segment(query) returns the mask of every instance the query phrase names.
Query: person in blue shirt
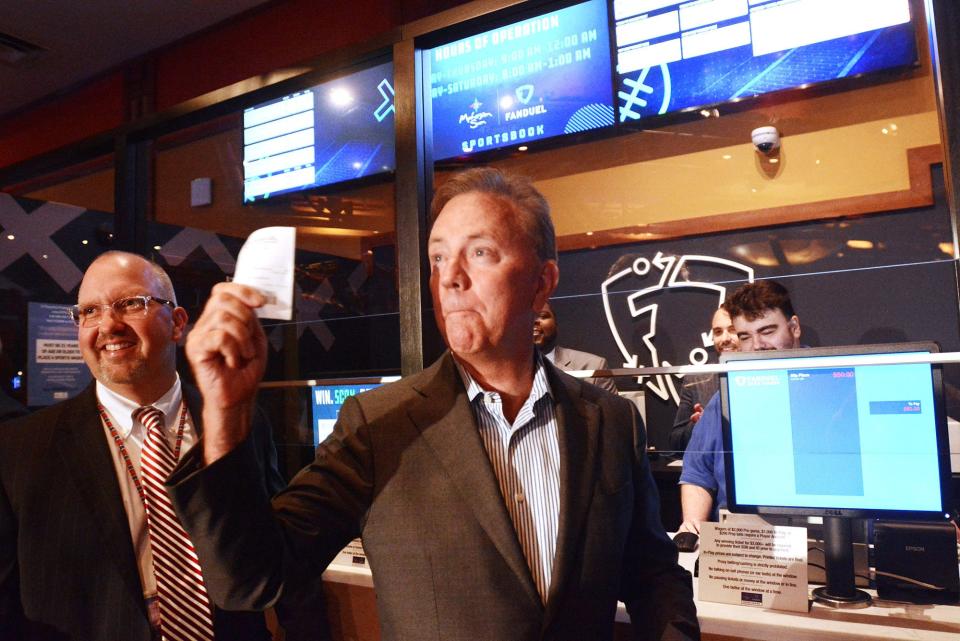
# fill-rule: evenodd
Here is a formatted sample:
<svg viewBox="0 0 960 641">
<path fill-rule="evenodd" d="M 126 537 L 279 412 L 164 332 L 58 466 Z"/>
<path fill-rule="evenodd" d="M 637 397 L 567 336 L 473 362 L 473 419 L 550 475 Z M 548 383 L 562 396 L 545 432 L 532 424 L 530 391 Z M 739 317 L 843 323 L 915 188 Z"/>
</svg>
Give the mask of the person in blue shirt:
<svg viewBox="0 0 960 641">
<path fill-rule="evenodd" d="M 694 428 L 683 459 L 683 469 L 680 479 L 681 501 L 683 521 L 678 530 L 699 533 L 700 523 L 707 520 L 717 520 L 718 509 L 726 507 L 725 471 L 721 431 L 721 413 L 719 393 L 715 393 L 708 403 Z M 800 348 L 801 329 L 787 290 L 776 281 L 764 280 L 744 285 L 732 293 L 723 305 L 731 318 L 740 342 L 740 351 L 782 350 Z"/>
</svg>

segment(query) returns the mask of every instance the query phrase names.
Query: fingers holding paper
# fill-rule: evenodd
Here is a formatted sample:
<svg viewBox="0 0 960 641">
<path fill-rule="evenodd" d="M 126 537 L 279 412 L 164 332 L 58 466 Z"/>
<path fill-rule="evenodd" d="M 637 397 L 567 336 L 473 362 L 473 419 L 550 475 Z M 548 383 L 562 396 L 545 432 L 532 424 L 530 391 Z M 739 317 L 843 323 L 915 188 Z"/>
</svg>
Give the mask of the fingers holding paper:
<svg viewBox="0 0 960 641">
<path fill-rule="evenodd" d="M 203 312 L 188 336 L 186 344 L 186 354 L 193 370 L 195 379 L 204 399 L 204 460 L 209 463 L 228 452 L 245 439 L 248 433 L 251 405 L 266 366 L 266 339 L 255 310 L 264 304 L 264 297 L 256 289 L 236 283 L 220 283 L 214 287 Z"/>
</svg>

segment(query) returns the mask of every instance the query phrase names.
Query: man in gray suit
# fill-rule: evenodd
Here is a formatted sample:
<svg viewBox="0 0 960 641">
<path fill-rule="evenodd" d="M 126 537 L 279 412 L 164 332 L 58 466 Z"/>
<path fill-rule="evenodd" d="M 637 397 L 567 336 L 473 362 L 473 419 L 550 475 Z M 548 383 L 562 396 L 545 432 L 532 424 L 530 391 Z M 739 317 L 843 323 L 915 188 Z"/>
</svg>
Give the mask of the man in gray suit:
<svg viewBox="0 0 960 641">
<path fill-rule="evenodd" d="M 270 503 L 258 485 L 247 435 L 252 396 L 264 370 L 266 342 L 253 310 L 265 301 L 258 291 L 233 283 L 218 284 L 189 338 L 186 350 L 205 400 L 203 450 L 170 476 L 171 492 L 206 567 L 217 567 L 208 584 L 213 599 L 225 607 L 256 610 L 296 591 L 297 574 L 319 573 L 344 544 L 361 534 L 372 568 L 383 637 L 392 640 L 611 640 L 617 600 L 627 603 L 636 639 L 697 639 L 699 634 L 689 574 L 677 565 L 677 552 L 660 524 L 658 496 L 644 455 L 642 421 L 632 403 L 568 376 L 537 355 L 529 336 L 534 318 L 553 292 L 559 279 L 554 231 L 546 201 L 528 181 L 481 167 L 449 178 L 435 194 L 428 247 L 436 321 L 450 350 L 424 371 L 346 401 L 333 434 L 319 446 L 316 458 Z"/>
<path fill-rule="evenodd" d="M 534 322 L 533 337 L 534 343 L 545 357 L 560 369 L 564 371 L 579 370 L 596 370 L 607 369 L 607 362 L 605 358 L 588 352 L 557 346 L 558 328 L 556 317 L 551 305 L 547 303 L 539 312 Z M 618 393 L 613 377 L 592 377 L 583 379 L 587 382 L 598 386 L 612 393 Z"/>
</svg>

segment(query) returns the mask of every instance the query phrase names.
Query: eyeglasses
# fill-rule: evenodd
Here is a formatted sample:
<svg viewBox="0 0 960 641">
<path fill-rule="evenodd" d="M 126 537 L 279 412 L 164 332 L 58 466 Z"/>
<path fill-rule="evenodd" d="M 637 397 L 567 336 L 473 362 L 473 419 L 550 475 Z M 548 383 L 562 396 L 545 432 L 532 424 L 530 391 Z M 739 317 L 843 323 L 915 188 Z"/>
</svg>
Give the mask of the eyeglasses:
<svg viewBox="0 0 960 641">
<path fill-rule="evenodd" d="M 116 317 L 126 321 L 147 317 L 150 302 L 175 307 L 174 302 L 149 295 L 122 297 L 111 303 L 102 304 L 72 305 L 71 310 L 71 315 L 76 325 L 86 327 L 95 327 L 100 325 L 106 313 L 111 310 Z"/>
</svg>

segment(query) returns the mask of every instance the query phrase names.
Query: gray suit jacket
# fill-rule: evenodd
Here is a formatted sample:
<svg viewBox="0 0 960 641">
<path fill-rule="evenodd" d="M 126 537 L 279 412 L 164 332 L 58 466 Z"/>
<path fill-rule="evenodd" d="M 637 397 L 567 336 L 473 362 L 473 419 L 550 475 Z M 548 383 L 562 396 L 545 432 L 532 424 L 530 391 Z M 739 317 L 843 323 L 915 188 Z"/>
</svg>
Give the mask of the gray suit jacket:
<svg viewBox="0 0 960 641">
<path fill-rule="evenodd" d="M 606 358 L 587 352 L 556 346 L 554 350 L 554 362 L 556 366 L 565 371 L 572 370 L 595 370 L 608 368 Z M 599 377 L 582 379 L 587 382 L 598 386 L 616 395 L 617 390 L 613 377 Z"/>
<path fill-rule="evenodd" d="M 256 483 L 251 447 L 246 443 L 208 467 L 200 468 L 199 457 L 183 462 L 170 478 L 173 499 L 196 544 L 203 567 L 215 568 L 208 584 L 213 599 L 222 606 L 246 609 L 268 607 L 286 590 L 295 590 L 296 574 L 305 569 L 318 574 L 344 544 L 361 534 L 374 576 L 384 639 L 419 641 L 460 640 L 610 640 L 617 599 L 627 603 L 638 639 L 691 639 L 699 636 L 689 574 L 677 565 L 677 552 L 660 524 L 657 493 L 644 455 L 642 422 L 632 404 L 548 367 L 558 420 L 561 463 L 558 549 L 547 604 L 540 600 L 477 429 L 472 410 L 449 353 L 425 371 L 346 401 L 333 434 L 319 447 L 315 461 L 296 476 L 270 507 Z"/>
<path fill-rule="evenodd" d="M 136 558 L 112 460 L 112 451 L 105 437 L 96 405 L 95 385 L 91 385 L 77 397 L 0 426 L 0 639 L 59 641 L 150 641 L 151 637 Z M 258 419 L 251 443 L 255 473 L 261 493 L 274 492 L 284 484 L 276 469 L 276 457 L 268 423 Z M 216 611 L 215 627 L 218 638 L 237 640 L 270 639 L 261 613 L 231 613 Z M 194 389 L 184 386 L 184 396 L 198 430 L 202 430 L 200 397 Z"/>
</svg>

